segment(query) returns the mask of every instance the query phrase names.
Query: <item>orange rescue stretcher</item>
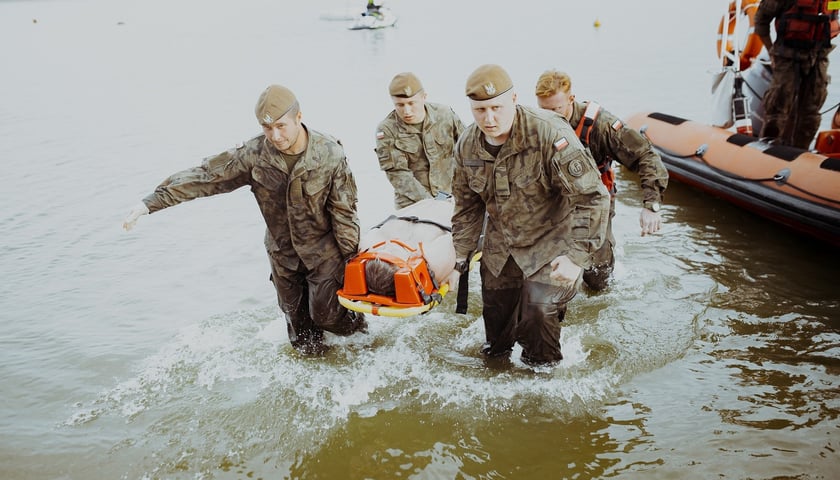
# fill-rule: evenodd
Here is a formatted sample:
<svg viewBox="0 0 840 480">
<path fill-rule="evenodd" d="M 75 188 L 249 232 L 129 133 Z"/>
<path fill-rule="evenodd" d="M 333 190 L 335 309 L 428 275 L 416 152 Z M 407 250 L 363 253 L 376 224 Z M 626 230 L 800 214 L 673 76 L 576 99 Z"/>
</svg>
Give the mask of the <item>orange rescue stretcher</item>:
<svg viewBox="0 0 840 480">
<path fill-rule="evenodd" d="M 430 270 L 422 249 L 422 242 L 416 249 L 399 240 L 392 239 L 374 245 L 352 258 L 345 266 L 345 275 L 343 288 L 337 291 L 339 301 L 344 307 L 354 311 L 389 317 L 408 317 L 424 313 L 440 303 L 449 290 L 449 283 L 439 284 Z M 394 274 L 395 297 L 376 294 L 369 291 L 365 273 L 365 264 L 375 258 L 399 267 Z M 398 245 L 407 251 L 406 258 L 377 250 L 388 242 Z"/>
</svg>

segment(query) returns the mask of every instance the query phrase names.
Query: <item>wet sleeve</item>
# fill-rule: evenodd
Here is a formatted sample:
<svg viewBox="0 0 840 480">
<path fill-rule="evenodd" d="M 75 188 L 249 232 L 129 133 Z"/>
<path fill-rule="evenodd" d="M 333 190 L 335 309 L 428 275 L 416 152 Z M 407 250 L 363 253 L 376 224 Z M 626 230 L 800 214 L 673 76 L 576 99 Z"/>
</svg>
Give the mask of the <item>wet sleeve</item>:
<svg viewBox="0 0 840 480">
<path fill-rule="evenodd" d="M 586 268 L 591 264 L 590 255 L 602 245 L 605 239 L 609 212 L 610 198 L 591 156 L 578 142 L 558 150 L 556 146 L 567 139 L 558 136 L 552 146 L 554 150 L 547 155 L 550 160 L 553 186 L 561 191 L 571 212 L 568 217 L 570 236 L 566 255 L 577 265 Z"/>
<path fill-rule="evenodd" d="M 459 142 L 455 147 L 455 171 L 453 181 L 453 193 L 455 204 L 452 219 L 452 234 L 457 258 L 467 258 L 476 250 L 482 227 L 486 210 L 484 201 L 479 194 L 471 189 L 469 183 L 469 176 L 465 168 L 480 168 L 478 167 L 465 167 L 463 158 L 461 153 L 462 149 Z"/>
<path fill-rule="evenodd" d="M 327 205 L 331 218 L 333 231 L 343 258 L 348 258 L 357 252 L 360 238 L 360 230 L 357 212 L 357 188 L 353 175 L 345 158 L 342 158 L 334 173 L 333 179 Z"/>
<path fill-rule="evenodd" d="M 156 187 L 155 191 L 143 200 L 149 209 L 150 213 L 188 201 L 198 198 L 229 192 L 247 184 L 250 177 L 250 171 L 244 160 L 244 147 L 234 150 L 230 150 L 204 160 L 201 165 L 173 174 Z"/>
<path fill-rule="evenodd" d="M 649 140 L 636 130 L 625 125 L 623 121 L 608 112 L 603 112 L 603 121 L 599 127 L 600 137 L 606 139 L 606 144 L 603 148 L 615 159 L 624 166 L 639 176 L 645 202 L 661 202 L 663 193 L 667 187 L 669 175 L 660 157 Z"/>
</svg>

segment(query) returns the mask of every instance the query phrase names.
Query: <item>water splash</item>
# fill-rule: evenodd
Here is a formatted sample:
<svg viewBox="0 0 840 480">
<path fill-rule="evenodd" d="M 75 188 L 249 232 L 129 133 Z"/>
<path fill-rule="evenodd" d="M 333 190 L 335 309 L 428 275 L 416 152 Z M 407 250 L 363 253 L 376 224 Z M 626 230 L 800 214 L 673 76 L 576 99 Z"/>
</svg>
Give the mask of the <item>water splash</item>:
<svg viewBox="0 0 840 480">
<path fill-rule="evenodd" d="M 77 403 L 77 411 L 66 420 L 65 428 L 93 429 L 98 422 L 123 421 L 129 428 L 128 437 L 111 448 L 114 456 L 139 445 L 156 452 L 152 475 L 176 471 L 216 471 L 224 465 L 253 461 L 254 452 L 269 452 L 277 470 L 316 450 L 353 417 L 370 418 L 389 411 L 410 411 L 455 420 L 496 418 L 514 413 L 524 418 L 560 419 L 595 414 L 627 378 L 656 367 L 679 355 L 693 337 L 699 304 L 687 301 L 685 311 L 674 311 L 671 324 L 651 323 L 646 311 L 606 309 L 617 302 L 612 295 L 631 300 L 630 305 L 644 305 L 632 297 L 650 295 L 651 285 L 642 285 L 597 296 L 581 297 L 572 306 L 561 340 L 565 359 L 554 367 L 531 368 L 520 361 L 521 348 L 517 346 L 508 360 L 485 362 L 478 351 L 485 337 L 480 317 L 454 315 L 443 307 L 426 315 L 405 319 L 370 317 L 368 334 L 346 337 L 326 336 L 331 349 L 324 357 L 302 357 L 289 344 L 284 320 L 271 308 L 220 315 L 182 329 L 178 335 L 139 365 L 136 374 L 89 401 Z M 685 280 L 672 288 L 685 293 Z"/>
</svg>

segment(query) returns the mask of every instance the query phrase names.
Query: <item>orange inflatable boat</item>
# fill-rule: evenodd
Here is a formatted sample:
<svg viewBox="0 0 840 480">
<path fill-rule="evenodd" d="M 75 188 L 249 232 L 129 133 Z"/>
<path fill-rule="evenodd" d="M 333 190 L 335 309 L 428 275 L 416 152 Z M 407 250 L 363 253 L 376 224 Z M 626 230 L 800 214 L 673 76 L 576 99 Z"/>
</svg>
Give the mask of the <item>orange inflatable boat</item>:
<svg viewBox="0 0 840 480">
<path fill-rule="evenodd" d="M 627 123 L 644 134 L 656 148 L 673 179 L 700 189 L 795 230 L 833 244 L 840 246 L 840 153 L 816 153 L 793 147 L 770 144 L 755 137 L 658 112 L 637 113 L 627 119 Z M 824 142 L 840 145 L 840 132 L 832 130 L 821 133 L 817 140 L 817 148 Z"/>
</svg>

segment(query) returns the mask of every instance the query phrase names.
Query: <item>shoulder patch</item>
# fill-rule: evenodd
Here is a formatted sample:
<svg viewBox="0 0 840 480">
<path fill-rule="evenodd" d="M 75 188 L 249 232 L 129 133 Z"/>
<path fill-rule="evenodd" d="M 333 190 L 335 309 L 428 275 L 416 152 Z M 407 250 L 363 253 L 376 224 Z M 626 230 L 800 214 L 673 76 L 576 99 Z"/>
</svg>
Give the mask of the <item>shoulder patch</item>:
<svg viewBox="0 0 840 480">
<path fill-rule="evenodd" d="M 612 129 L 616 131 L 620 130 L 623 128 L 623 124 L 620 119 L 616 119 L 611 126 Z"/>
<path fill-rule="evenodd" d="M 583 175 L 584 171 L 584 166 L 581 160 L 577 158 L 568 163 L 568 173 L 574 177 L 579 177 Z"/>
<path fill-rule="evenodd" d="M 379 140 L 383 139 L 385 136 L 385 135 L 384 131 L 380 131 L 382 130 L 376 132 L 376 139 Z"/>
<path fill-rule="evenodd" d="M 569 144 L 569 143 L 565 137 L 564 137 L 554 143 L 554 147 L 557 152 L 561 151 L 566 148 Z"/>
</svg>

